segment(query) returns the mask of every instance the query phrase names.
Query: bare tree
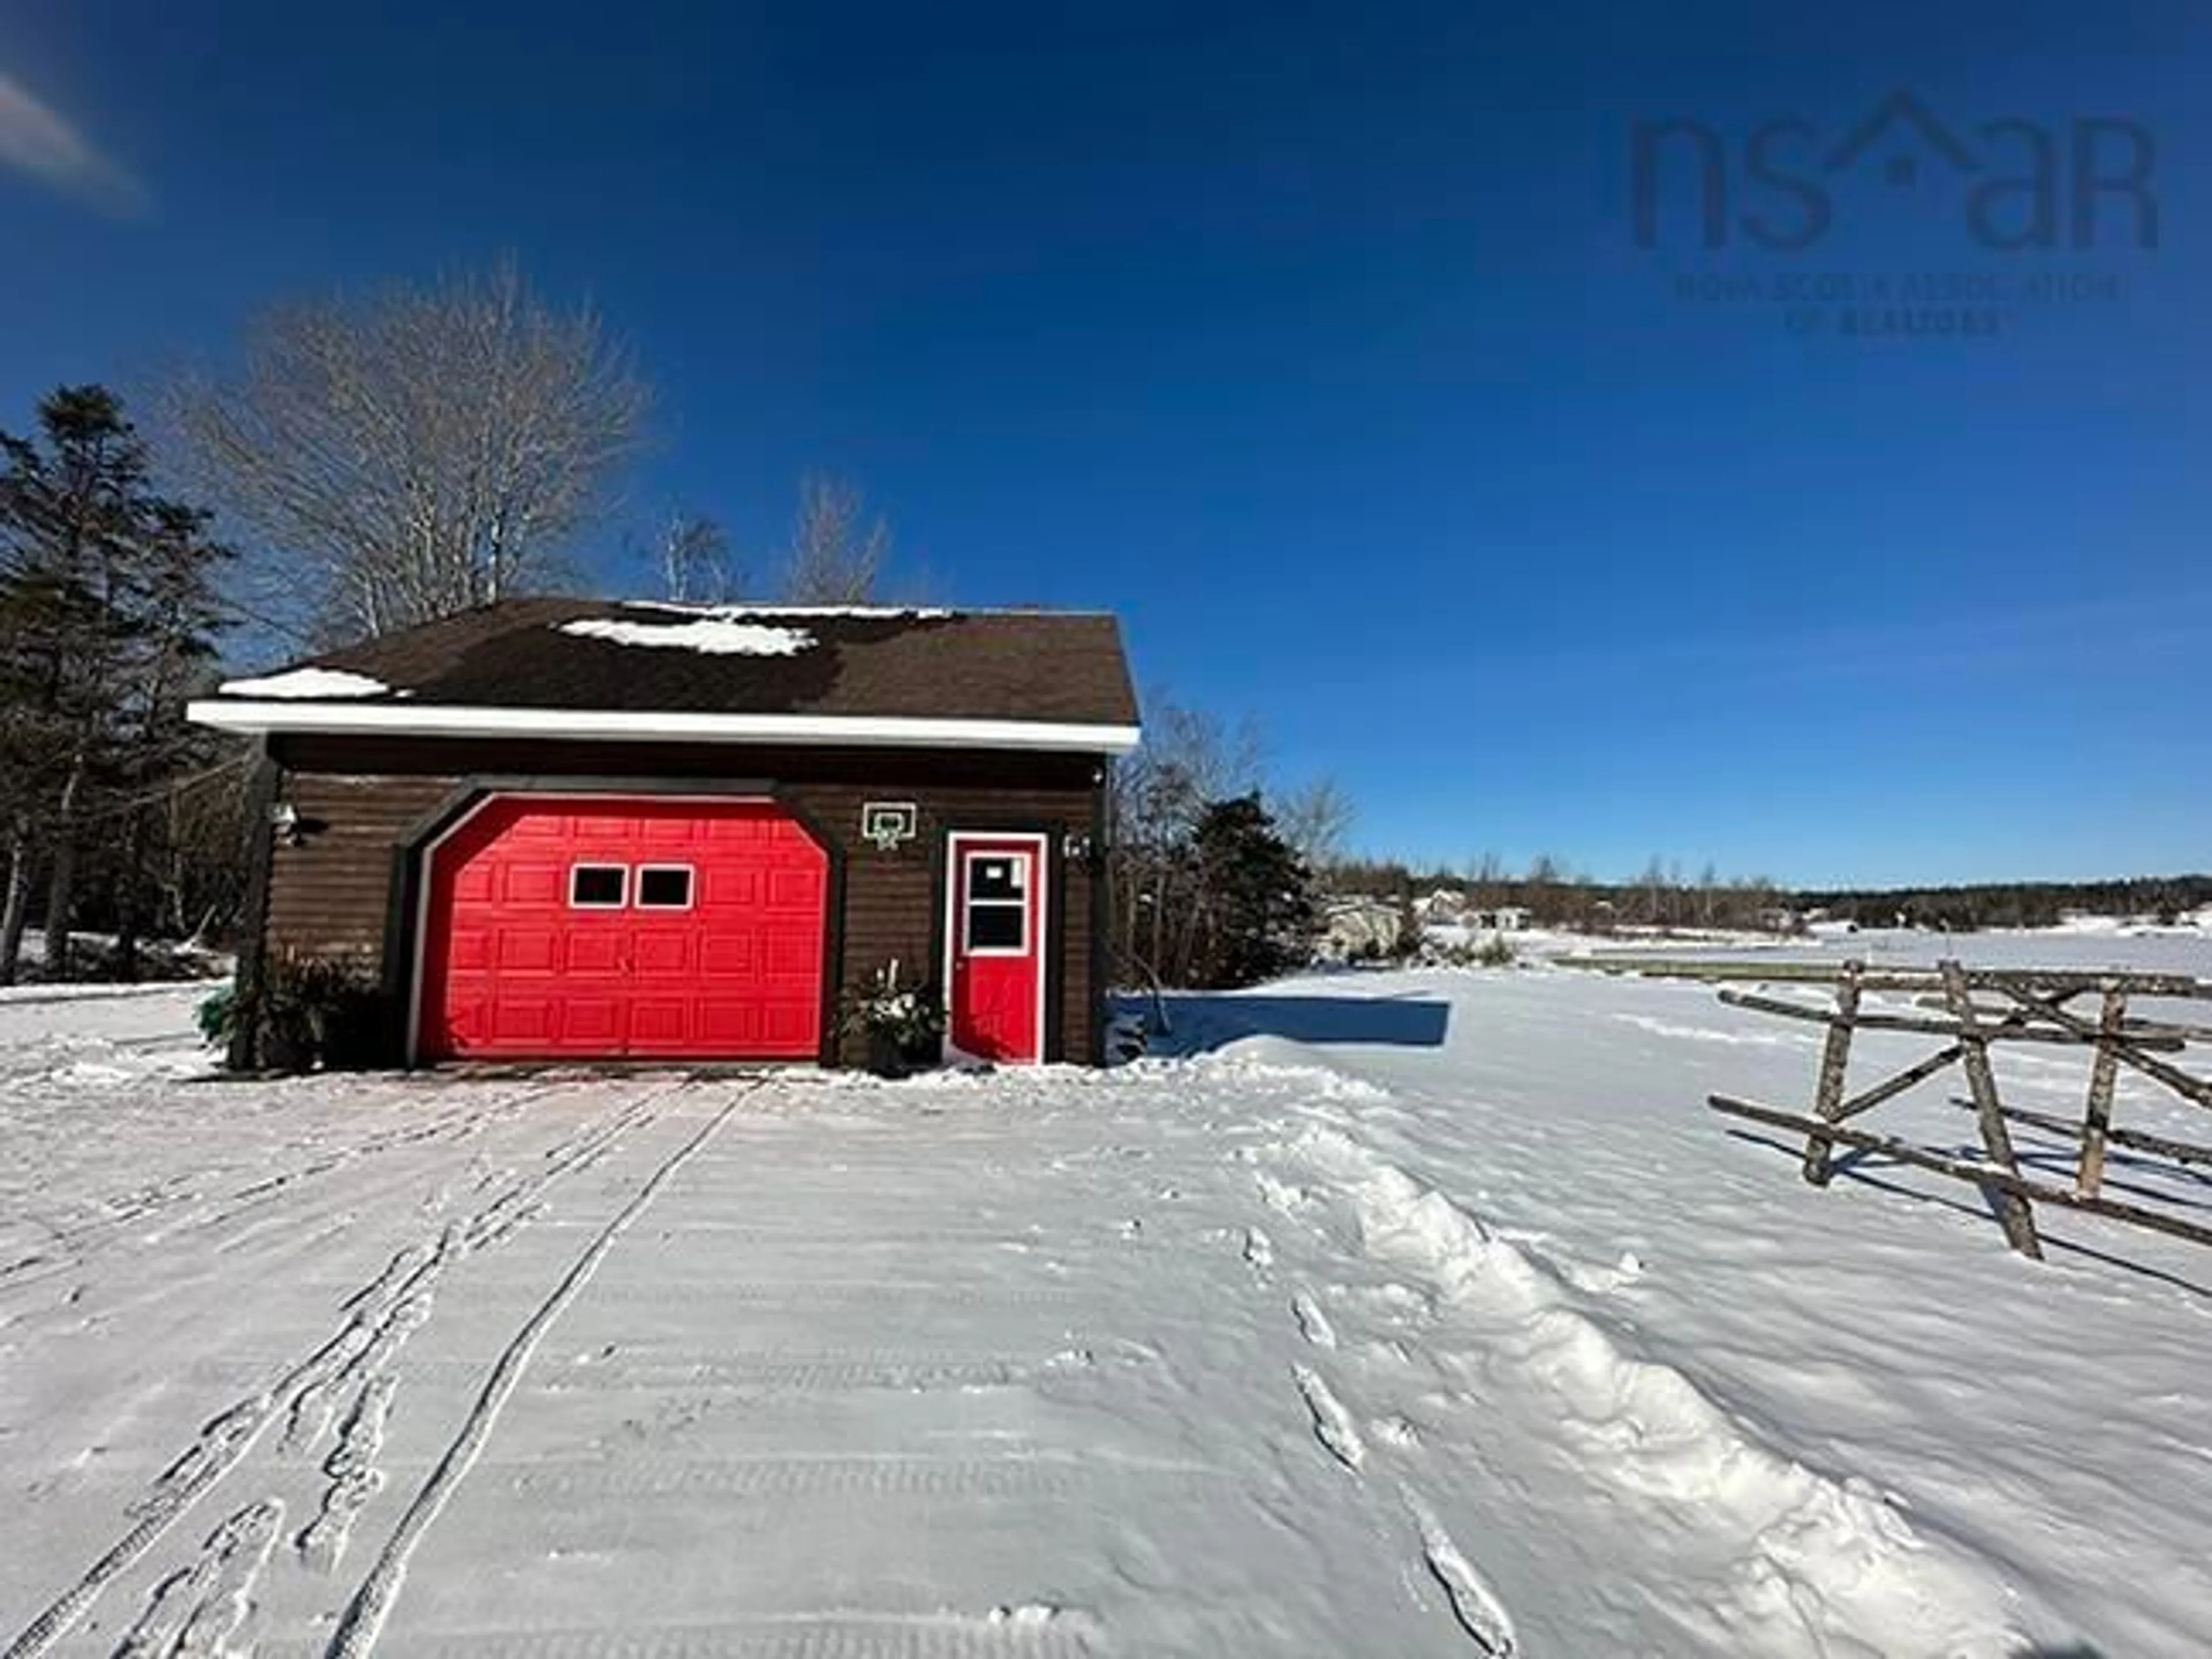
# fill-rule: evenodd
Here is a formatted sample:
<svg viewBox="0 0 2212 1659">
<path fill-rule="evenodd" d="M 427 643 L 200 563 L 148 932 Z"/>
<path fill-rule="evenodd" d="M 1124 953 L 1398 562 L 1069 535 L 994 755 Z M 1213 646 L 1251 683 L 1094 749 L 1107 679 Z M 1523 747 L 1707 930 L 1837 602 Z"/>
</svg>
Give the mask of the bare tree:
<svg viewBox="0 0 2212 1659">
<path fill-rule="evenodd" d="M 1548 923 L 1558 921 L 1563 914 L 1562 889 L 1565 882 L 1565 873 L 1560 861 L 1553 854 L 1540 852 L 1531 860 L 1524 887 L 1524 904 L 1539 921 Z"/>
<path fill-rule="evenodd" d="M 1494 909 L 1505 902 L 1510 881 L 1504 861 L 1498 853 L 1486 850 L 1470 861 L 1467 873 L 1469 901 L 1476 909 Z"/>
<path fill-rule="evenodd" d="M 1716 864 L 1709 859 L 1703 866 L 1696 884 L 1697 921 L 1699 926 L 1711 928 L 1721 919 L 1723 901 L 1722 884 Z"/>
<path fill-rule="evenodd" d="M 786 556 L 783 598 L 791 603 L 811 605 L 857 605 L 874 599 L 891 550 L 892 536 L 887 523 L 880 515 L 871 516 L 864 491 L 852 482 L 822 474 L 811 474 L 801 479 L 799 504 Z"/>
<path fill-rule="evenodd" d="M 664 597 L 673 602 L 725 603 L 736 598 L 740 583 L 732 560 L 728 537 L 718 521 L 703 515 L 680 512 L 672 514 L 661 528 L 653 548 Z"/>
<path fill-rule="evenodd" d="M 1333 780 L 1325 778 L 1277 793 L 1272 804 L 1277 831 L 1310 869 L 1319 870 L 1335 863 L 1342 856 L 1355 815 L 1352 800 Z"/>
<path fill-rule="evenodd" d="M 167 410 L 190 480 L 261 546 L 254 571 L 261 614 L 285 631 L 340 638 L 375 635 L 491 601 L 544 580 L 557 552 L 598 512 L 616 470 L 641 447 L 650 395 L 590 309 L 557 310 L 534 294 L 511 264 L 482 274 L 279 306 L 252 322 L 236 364 L 185 374 L 168 389 Z"/>
<path fill-rule="evenodd" d="M 1117 912 L 1115 941 L 1121 968 L 1153 982 L 1182 982 L 1194 945 L 1207 919 L 1202 872 L 1190 854 L 1198 824 L 1208 804 L 1239 797 L 1257 787 L 1261 744 L 1249 722 L 1229 726 L 1207 714 L 1156 696 L 1147 700 L 1148 717 L 1142 745 L 1113 768 L 1109 799 L 1114 844 L 1113 889 Z"/>
</svg>

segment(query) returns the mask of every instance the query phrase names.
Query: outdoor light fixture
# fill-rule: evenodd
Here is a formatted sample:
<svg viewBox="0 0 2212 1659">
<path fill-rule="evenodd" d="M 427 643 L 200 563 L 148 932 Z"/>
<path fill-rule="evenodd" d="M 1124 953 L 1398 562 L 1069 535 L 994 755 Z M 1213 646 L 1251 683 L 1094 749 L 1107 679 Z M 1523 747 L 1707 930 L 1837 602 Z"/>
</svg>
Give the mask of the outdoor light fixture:
<svg viewBox="0 0 2212 1659">
<path fill-rule="evenodd" d="M 298 814 L 295 806 L 286 800 L 272 803 L 269 811 L 269 819 L 276 837 L 279 843 L 289 847 L 300 845 L 303 839 Z"/>
<path fill-rule="evenodd" d="M 1092 844 L 1091 836 L 1085 833 L 1071 831 L 1064 837 L 1062 847 L 1063 854 L 1070 861 L 1086 864 L 1091 856 Z"/>
</svg>

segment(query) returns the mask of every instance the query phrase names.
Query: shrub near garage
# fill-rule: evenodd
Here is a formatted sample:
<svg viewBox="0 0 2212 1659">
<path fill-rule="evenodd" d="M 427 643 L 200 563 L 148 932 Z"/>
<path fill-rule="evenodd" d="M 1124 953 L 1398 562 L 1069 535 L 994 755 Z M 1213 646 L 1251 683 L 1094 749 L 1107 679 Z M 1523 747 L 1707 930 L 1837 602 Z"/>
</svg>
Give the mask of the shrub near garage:
<svg viewBox="0 0 2212 1659">
<path fill-rule="evenodd" d="M 847 994 L 840 1021 L 842 1031 L 865 1042 L 867 1069 L 881 1077 L 901 1077 L 937 1063 L 946 1027 L 944 1006 L 934 988 L 924 982 L 902 983 L 898 963 L 895 958 L 865 987 Z"/>
<path fill-rule="evenodd" d="M 199 1028 L 209 1042 L 228 1046 L 242 1027 L 253 1035 L 256 1065 L 277 1072 L 362 1068 L 377 1063 L 383 1028 L 384 1000 L 380 984 L 361 966 L 337 959 L 287 955 L 264 963 L 258 986 L 246 990 L 234 982 L 202 1000 L 196 1012 Z"/>
</svg>

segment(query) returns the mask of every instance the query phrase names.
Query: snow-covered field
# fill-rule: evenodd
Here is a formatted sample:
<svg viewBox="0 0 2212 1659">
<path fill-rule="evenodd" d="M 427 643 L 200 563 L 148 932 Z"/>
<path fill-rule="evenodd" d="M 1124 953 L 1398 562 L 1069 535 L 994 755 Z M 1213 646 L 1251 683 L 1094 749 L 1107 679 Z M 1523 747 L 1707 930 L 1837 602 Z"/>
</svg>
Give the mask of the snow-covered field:
<svg viewBox="0 0 2212 1659">
<path fill-rule="evenodd" d="M 1703 1109 L 1712 1088 L 1793 1104 L 1809 1095 L 1816 1031 L 1721 1008 L 1707 987 L 1543 969 L 1314 977 L 1180 1008 L 1187 1057 L 1120 1069 L 915 1080 L 575 1074 L 210 1081 L 187 1030 L 196 989 L 0 1006 L 0 1638 L 27 1654 L 758 1655 L 878 1659 L 1052 1655 L 2195 1655 L 2212 1632 L 2212 1255 L 2094 1220 L 2046 1215 L 2050 1262 L 2014 1258 L 1970 1188 L 1862 1162 L 1824 1193 L 1798 1180 L 1796 1149 Z M 2021 1103 L 2073 1104 L 2081 1071 L 2065 1054 L 2007 1074 Z M 1971 1125 L 1936 1091 L 1875 1117 L 1963 1146 Z M 2212 1189 L 2115 1159 L 2113 1177 L 2212 1209 Z M 2190 1133 L 2184 1110 L 2126 1091 L 2120 1121 Z"/>
</svg>

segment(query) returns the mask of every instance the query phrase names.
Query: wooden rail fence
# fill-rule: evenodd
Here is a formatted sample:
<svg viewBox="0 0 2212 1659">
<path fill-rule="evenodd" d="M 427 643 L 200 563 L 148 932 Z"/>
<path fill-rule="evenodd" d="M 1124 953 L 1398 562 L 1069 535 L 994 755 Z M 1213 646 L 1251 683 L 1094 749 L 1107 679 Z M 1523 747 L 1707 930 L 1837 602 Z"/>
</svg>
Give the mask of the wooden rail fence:
<svg viewBox="0 0 2212 1659">
<path fill-rule="evenodd" d="M 2118 1073 L 2124 1066 L 2186 1103 L 2212 1110 L 2212 1081 L 2169 1060 L 2212 1041 L 2212 1025 L 2130 1015 L 2130 999 L 2212 1002 L 2212 981 L 2179 975 L 2062 969 L 1972 969 L 1950 960 L 1931 969 L 1878 968 L 1851 961 L 1824 976 L 1834 989 L 1832 1007 L 1747 990 L 1723 989 L 1719 1000 L 1732 1006 L 1826 1027 L 1809 1116 L 1717 1093 L 1707 1103 L 1717 1112 L 1806 1135 L 1802 1173 L 1816 1187 L 1828 1184 L 1838 1146 L 1869 1152 L 1983 1188 L 2013 1249 L 2033 1258 L 2042 1255 L 2033 1206 L 2042 1203 L 2086 1212 L 2203 1244 L 2212 1244 L 2212 1228 L 2165 1210 L 2108 1198 L 2103 1191 L 2108 1147 L 2115 1147 L 2183 1166 L 2212 1165 L 2212 1146 L 2113 1125 Z M 1953 1103 L 1974 1115 L 1983 1146 L 1979 1159 L 1850 1127 L 1851 1121 L 1954 1066 L 1962 1071 L 1967 1096 Z M 2081 1121 L 2007 1105 L 2000 1095 L 1990 1051 L 2003 1042 L 2094 1048 Z M 1941 1040 L 1927 1057 L 1846 1094 L 1854 1035 L 1861 1030 L 1915 1034 Z M 2010 1131 L 2014 1123 L 2076 1141 L 2079 1155 L 2071 1187 L 2023 1176 Z M 1862 1006 L 1866 994 L 1905 994 L 1919 1012 L 1885 1012 Z M 1753 981 L 1771 977 L 1753 963 L 1715 976 Z M 2087 996 L 2099 999 L 2094 1016 L 2069 1006 Z"/>
</svg>

